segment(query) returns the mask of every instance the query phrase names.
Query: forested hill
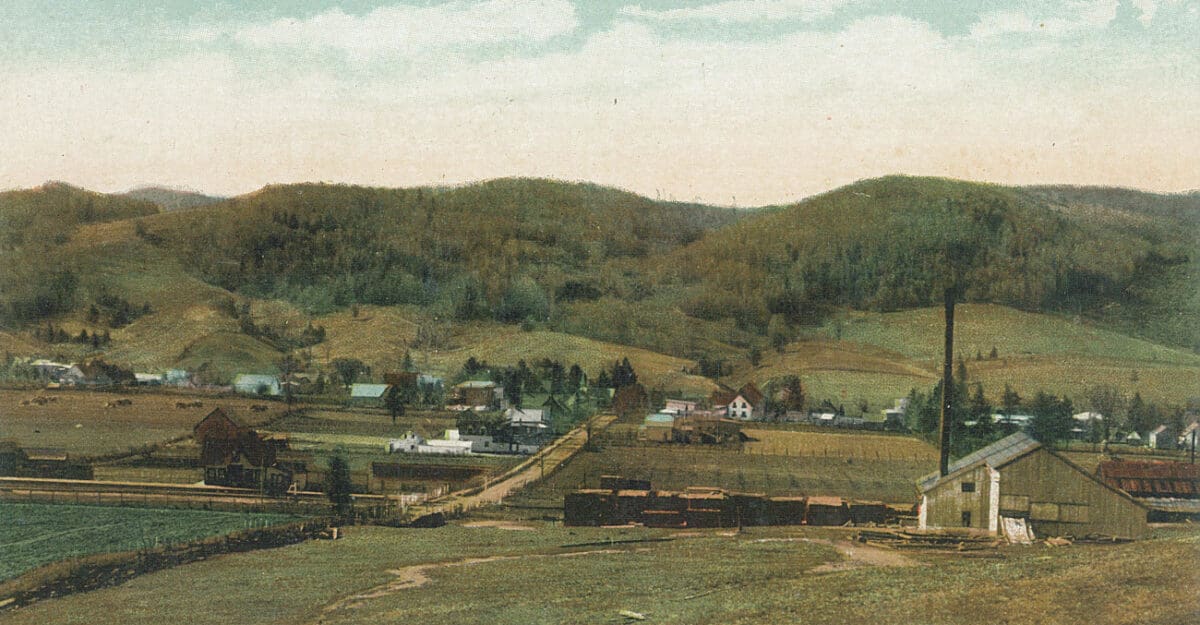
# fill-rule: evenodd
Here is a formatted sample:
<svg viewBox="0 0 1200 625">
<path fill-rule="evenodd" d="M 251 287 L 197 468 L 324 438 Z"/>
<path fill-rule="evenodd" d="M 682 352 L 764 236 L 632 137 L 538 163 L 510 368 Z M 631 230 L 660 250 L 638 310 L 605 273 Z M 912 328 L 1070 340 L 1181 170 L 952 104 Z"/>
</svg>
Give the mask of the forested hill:
<svg viewBox="0 0 1200 625">
<path fill-rule="evenodd" d="M 707 319 L 734 318 L 743 327 L 765 333 L 769 326 L 811 322 L 833 307 L 887 311 L 934 305 L 940 300 L 938 277 L 947 244 L 956 243 L 973 248 L 967 268 L 967 301 L 998 303 L 1030 311 L 1061 312 L 1091 317 L 1162 342 L 1200 349 L 1200 298 L 1198 285 L 1196 196 L 1166 196 L 1121 190 L 1054 187 L 1024 189 L 943 179 L 893 176 L 859 182 L 782 209 L 748 218 L 677 251 L 658 266 L 657 282 L 688 294 L 679 303 L 688 314 Z"/>
<path fill-rule="evenodd" d="M 449 319 L 490 318 L 509 322 L 547 319 L 552 302 L 632 294 L 640 262 L 700 239 L 707 232 L 737 221 L 745 212 L 687 204 L 656 202 L 633 194 L 594 185 L 531 179 L 504 179 L 452 188 L 387 189 L 315 184 L 276 186 L 200 210 L 166 214 L 144 221 L 140 231 L 149 242 L 179 254 L 205 281 L 245 295 L 286 299 L 313 313 L 354 303 L 423 305 Z"/>
<path fill-rule="evenodd" d="M 17 326 L 70 311 L 76 306 L 75 292 L 79 274 L 60 256 L 60 249 L 81 226 L 152 215 L 159 209 L 149 202 L 118 196 L 96 193 L 58 182 L 49 182 L 37 188 L 0 193 L 0 268 L 0 327 Z"/>
</svg>

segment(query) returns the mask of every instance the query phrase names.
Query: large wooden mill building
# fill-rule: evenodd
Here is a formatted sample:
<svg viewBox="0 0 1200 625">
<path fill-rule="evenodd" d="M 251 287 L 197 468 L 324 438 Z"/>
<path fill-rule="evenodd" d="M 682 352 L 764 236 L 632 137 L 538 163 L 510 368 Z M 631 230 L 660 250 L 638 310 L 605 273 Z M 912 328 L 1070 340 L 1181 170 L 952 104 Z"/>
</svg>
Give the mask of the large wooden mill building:
<svg viewBox="0 0 1200 625">
<path fill-rule="evenodd" d="M 1126 538 L 1142 538 L 1147 532 L 1147 508 L 1125 492 L 1110 486 L 1024 433 L 1018 432 L 951 463 L 945 476 L 934 473 L 919 481 L 921 497 L 919 520 L 921 528 L 966 527 L 998 534 L 1007 519 L 1023 522 L 1038 536 L 1085 536 L 1090 534 Z"/>
</svg>

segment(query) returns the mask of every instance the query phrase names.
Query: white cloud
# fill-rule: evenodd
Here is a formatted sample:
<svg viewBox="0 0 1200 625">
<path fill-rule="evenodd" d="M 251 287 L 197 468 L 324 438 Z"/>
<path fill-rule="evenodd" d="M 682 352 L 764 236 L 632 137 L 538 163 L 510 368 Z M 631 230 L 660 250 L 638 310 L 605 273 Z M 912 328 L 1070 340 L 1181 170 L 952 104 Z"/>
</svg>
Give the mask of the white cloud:
<svg viewBox="0 0 1200 625">
<path fill-rule="evenodd" d="M 749 23 L 763 21 L 780 21 L 789 20 L 812 21 L 832 15 L 840 7 L 848 4 L 853 0 L 730 0 L 723 2 L 695 7 L 660 10 L 645 9 L 639 5 L 623 7 L 619 13 L 624 16 L 665 21 L 714 21 L 724 23 Z"/>
<path fill-rule="evenodd" d="M 1062 3 L 1049 3 L 1043 2 L 1023 3 L 1013 10 L 992 12 L 983 15 L 970 29 L 971 36 L 981 39 L 1012 34 L 1039 34 L 1051 37 L 1064 37 L 1104 28 L 1113 20 L 1117 12 L 1118 0 L 1069 0 Z M 1151 6 L 1154 0 L 1139 0 L 1138 4 Z M 1147 19 L 1144 12 L 1141 19 Z"/>
<path fill-rule="evenodd" d="M 712 41 L 673 38 L 641 20 L 622 20 L 576 47 L 538 56 L 518 55 L 478 62 L 457 54 L 425 55 L 360 73 L 340 74 L 323 64 L 245 58 L 244 50 L 210 51 L 232 43 L 221 33 L 198 54 L 144 67 L 117 68 L 94 58 L 90 67 L 60 61 L 36 68 L 0 61 L 0 128 L 8 158 L 0 159 L 0 187 L 29 186 L 55 177 L 102 190 L 119 190 L 146 183 L 166 183 L 221 193 L 245 192 L 270 182 L 322 180 L 390 186 L 459 182 L 511 174 L 592 180 L 650 194 L 746 204 L 787 201 L 864 177 L 899 172 L 1013 182 L 1109 183 L 1169 190 L 1195 187 L 1200 127 L 1190 113 L 1200 108 L 1197 59 L 1183 50 L 1174 58 L 1130 46 L 1103 57 L 1078 43 L 1048 38 L 1033 45 L 998 46 L 964 37 L 945 37 L 923 22 L 897 17 L 874 17 L 855 22 L 838 32 L 795 32 L 763 40 Z M 1169 79 L 1147 67 L 1172 67 Z"/>
<path fill-rule="evenodd" d="M 579 25 L 573 6 L 565 0 L 489 0 L 477 3 L 457 0 L 432 6 L 397 5 L 380 7 L 362 15 L 348 14 L 337 8 L 303 19 L 286 18 L 264 23 L 219 26 L 202 24 L 184 35 L 189 41 L 212 42 L 225 35 L 247 47 L 323 50 L 337 50 L 357 56 L 424 53 L 504 43 L 542 42 L 573 31 Z"/>
</svg>

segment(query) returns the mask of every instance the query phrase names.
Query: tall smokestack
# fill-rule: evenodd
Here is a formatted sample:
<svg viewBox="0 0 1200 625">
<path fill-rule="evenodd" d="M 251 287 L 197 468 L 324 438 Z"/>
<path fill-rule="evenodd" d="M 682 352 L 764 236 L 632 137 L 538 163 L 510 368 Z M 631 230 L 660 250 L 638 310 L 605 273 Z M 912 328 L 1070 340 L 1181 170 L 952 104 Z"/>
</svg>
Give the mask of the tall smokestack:
<svg viewBox="0 0 1200 625">
<path fill-rule="evenodd" d="M 952 376 L 953 358 L 953 338 L 955 291 L 951 288 L 945 288 L 944 293 L 945 328 L 944 363 L 943 371 L 941 416 L 939 427 L 940 431 L 939 456 L 939 475 L 944 477 L 948 474 L 949 462 L 951 420 L 953 415 L 954 389 Z"/>
</svg>

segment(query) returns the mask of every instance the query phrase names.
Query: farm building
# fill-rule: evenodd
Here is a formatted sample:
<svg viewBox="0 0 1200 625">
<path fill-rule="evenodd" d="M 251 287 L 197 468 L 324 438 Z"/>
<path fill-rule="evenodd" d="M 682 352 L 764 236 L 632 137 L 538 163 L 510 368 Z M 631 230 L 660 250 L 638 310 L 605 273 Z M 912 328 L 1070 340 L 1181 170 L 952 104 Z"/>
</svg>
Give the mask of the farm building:
<svg viewBox="0 0 1200 625">
<path fill-rule="evenodd" d="M 89 480 L 94 479 L 92 466 L 88 463 L 72 460 L 65 450 L 54 449 L 23 448 L 11 441 L 0 441 L 0 477 L 22 477 L 33 478 Z"/>
<path fill-rule="evenodd" d="M 384 399 L 392 387 L 388 384 L 373 384 L 357 383 L 351 385 L 350 392 L 350 402 L 360 405 L 373 406 L 383 406 Z"/>
<path fill-rule="evenodd" d="M 1082 536 L 1093 534 L 1138 539 L 1147 533 L 1147 509 L 1125 492 L 1111 487 L 1022 432 L 1018 432 L 951 463 L 947 475 L 930 474 L 919 482 L 921 497 L 919 523 L 922 528 L 966 527 L 997 534 L 1004 518 L 1022 520 L 1039 536 Z"/>
<path fill-rule="evenodd" d="M 675 419 L 675 415 L 666 413 L 656 413 L 647 416 L 638 431 L 639 439 L 654 442 L 671 442 L 673 439 L 673 432 Z"/>
<path fill-rule="evenodd" d="M 1106 484 L 1129 494 L 1149 509 L 1148 519 L 1153 522 L 1181 521 L 1187 519 L 1200 519 L 1200 465 L 1179 462 L 1110 460 L 1101 462 L 1095 475 Z"/>
<path fill-rule="evenodd" d="M 441 439 L 425 439 L 409 430 L 403 438 L 390 440 L 387 447 L 389 453 L 409 453 L 433 455 L 470 455 L 476 442 L 462 437 L 457 429 L 447 429 Z"/>
<path fill-rule="evenodd" d="M 699 407 L 698 402 L 689 400 L 679 399 L 666 399 L 665 406 L 662 412 L 681 416 L 686 416 L 696 411 Z"/>
<path fill-rule="evenodd" d="M 276 376 L 272 375 L 250 374 L 238 374 L 235 378 L 233 384 L 234 390 L 239 393 L 250 395 L 254 395 L 277 396 L 281 394 L 281 387 L 279 381 Z"/>
<path fill-rule="evenodd" d="M 193 438 L 197 446 L 204 447 L 207 440 L 222 441 L 235 440 L 242 434 L 250 429 L 245 423 L 218 407 L 212 410 L 193 427 Z"/>
</svg>

